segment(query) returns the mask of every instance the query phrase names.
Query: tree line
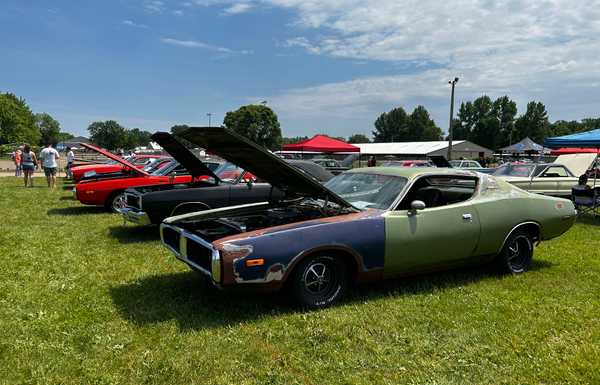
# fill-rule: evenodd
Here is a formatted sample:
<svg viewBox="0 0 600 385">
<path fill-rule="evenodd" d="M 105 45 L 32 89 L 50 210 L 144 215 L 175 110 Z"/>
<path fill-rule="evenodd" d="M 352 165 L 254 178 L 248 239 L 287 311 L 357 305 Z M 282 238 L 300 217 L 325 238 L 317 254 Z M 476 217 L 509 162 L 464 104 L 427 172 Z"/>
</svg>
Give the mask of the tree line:
<svg viewBox="0 0 600 385">
<path fill-rule="evenodd" d="M 108 120 L 106 121 L 99 121 L 91 123 L 87 128 L 92 142 L 99 146 L 110 150 L 127 149 L 133 149 L 140 146 L 147 146 L 151 140 L 151 132 L 137 128 L 130 129 L 126 128 L 114 120 Z"/>
<path fill-rule="evenodd" d="M 60 123 L 47 113 L 33 113 L 25 100 L 11 93 L 0 93 L 0 145 L 15 144 L 22 144 L 27 143 L 34 146 L 43 145 L 49 142 L 54 143 L 72 138 L 72 134 L 61 132 Z"/>
<path fill-rule="evenodd" d="M 453 121 L 453 139 L 464 139 L 492 149 L 498 149 L 515 143 L 527 137 L 540 144 L 548 137 L 560 136 L 600 128 L 600 118 L 587 118 L 580 121 L 571 121 L 559 120 L 551 123 L 545 105 L 538 101 L 531 101 L 527 104 L 525 112 L 517 117 L 517 104 L 507 96 L 503 96 L 493 101 L 490 97 L 484 95 L 474 100 L 461 103 L 457 116 Z"/>
</svg>

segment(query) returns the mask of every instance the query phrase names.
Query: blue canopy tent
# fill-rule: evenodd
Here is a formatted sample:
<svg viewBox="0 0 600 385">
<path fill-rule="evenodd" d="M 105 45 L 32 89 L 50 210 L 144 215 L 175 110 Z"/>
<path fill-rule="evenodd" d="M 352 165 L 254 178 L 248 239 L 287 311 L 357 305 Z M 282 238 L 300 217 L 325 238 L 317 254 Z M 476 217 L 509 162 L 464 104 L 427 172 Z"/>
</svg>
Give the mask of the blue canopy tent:
<svg viewBox="0 0 600 385">
<path fill-rule="evenodd" d="M 600 149 L 600 129 L 594 129 L 594 130 L 583 132 L 562 136 L 550 138 L 545 138 L 544 145 L 551 148 L 572 147 L 584 148 L 585 147 L 592 147 Z"/>
<path fill-rule="evenodd" d="M 546 138 L 544 142 L 545 146 L 551 148 L 574 147 L 579 148 L 592 147 L 597 149 L 600 155 L 600 129 L 595 129 L 589 131 L 551 138 Z M 596 185 L 596 180 L 598 171 L 594 168 L 598 158 L 598 154 L 592 167 L 594 170 L 594 188 Z"/>
</svg>

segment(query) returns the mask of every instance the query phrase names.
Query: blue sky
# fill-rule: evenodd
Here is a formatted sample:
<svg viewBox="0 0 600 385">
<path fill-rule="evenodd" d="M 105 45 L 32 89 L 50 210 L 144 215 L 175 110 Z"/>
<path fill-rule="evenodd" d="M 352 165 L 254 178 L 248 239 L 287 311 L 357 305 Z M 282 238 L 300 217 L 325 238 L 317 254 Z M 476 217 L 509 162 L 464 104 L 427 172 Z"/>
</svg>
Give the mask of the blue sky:
<svg viewBox="0 0 600 385">
<path fill-rule="evenodd" d="M 48 112 L 60 121 L 63 130 L 82 135 L 91 121 L 114 119 L 126 126 L 162 131 L 177 123 L 207 124 L 206 112 L 213 112 L 213 122 L 221 123 L 225 113 L 242 105 L 265 100 L 278 113 L 285 136 L 308 135 L 319 133 L 346 136 L 357 132 L 369 134 L 377 114 L 400 105 L 410 110 L 420 103 L 428 108 L 439 127 L 448 127 L 448 79 L 458 76 L 457 103 L 485 94 L 495 97 L 507 94 L 518 102 L 521 112 L 529 99 L 545 102 L 552 120 L 597 116 L 600 79 L 599 43 L 600 21 L 599 1 L 478 1 L 320 0 L 211 0 L 171 1 L 163 0 L 81 1 L 3 0 L 0 6 L 0 43 L 3 55 L 0 65 L 0 91 L 9 91 L 25 98 L 35 112 Z"/>
</svg>

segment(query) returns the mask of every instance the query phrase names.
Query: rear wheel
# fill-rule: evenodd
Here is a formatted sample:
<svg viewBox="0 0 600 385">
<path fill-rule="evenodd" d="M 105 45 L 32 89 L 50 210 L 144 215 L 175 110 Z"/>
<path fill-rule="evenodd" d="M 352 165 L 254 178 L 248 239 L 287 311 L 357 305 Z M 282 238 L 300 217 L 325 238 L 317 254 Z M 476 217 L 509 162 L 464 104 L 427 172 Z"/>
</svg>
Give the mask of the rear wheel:
<svg viewBox="0 0 600 385">
<path fill-rule="evenodd" d="M 497 258 L 497 265 L 503 272 L 515 274 L 520 274 L 528 270 L 531 264 L 533 253 L 533 243 L 532 236 L 527 232 L 523 230 L 517 230 L 509 236 L 503 249 Z"/>
<path fill-rule="evenodd" d="M 113 194 L 108 198 L 105 204 L 105 208 L 109 211 L 114 212 L 112 213 L 117 213 L 119 209 L 125 207 L 126 203 L 124 192 L 121 191 Z"/>
<path fill-rule="evenodd" d="M 315 309 L 324 308 L 332 304 L 340 299 L 346 291 L 348 284 L 348 270 L 346 265 L 340 258 L 326 255 L 315 255 L 302 261 L 295 271 L 293 277 L 292 287 L 295 298 L 304 306 L 311 309 Z"/>
</svg>

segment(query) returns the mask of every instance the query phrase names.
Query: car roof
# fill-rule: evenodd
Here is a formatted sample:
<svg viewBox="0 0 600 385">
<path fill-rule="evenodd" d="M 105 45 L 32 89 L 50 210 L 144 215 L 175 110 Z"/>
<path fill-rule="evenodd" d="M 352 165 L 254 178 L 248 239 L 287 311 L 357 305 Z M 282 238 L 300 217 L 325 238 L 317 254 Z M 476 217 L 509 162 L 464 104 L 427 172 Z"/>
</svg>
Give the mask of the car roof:
<svg viewBox="0 0 600 385">
<path fill-rule="evenodd" d="M 346 171 L 346 173 L 358 173 L 373 174 L 386 175 L 399 176 L 411 179 L 421 175 L 434 173 L 440 175 L 459 175 L 476 176 L 477 172 L 459 169 L 430 168 L 432 167 L 413 168 L 375 167 L 369 167 L 367 168 L 359 168 Z"/>
</svg>

